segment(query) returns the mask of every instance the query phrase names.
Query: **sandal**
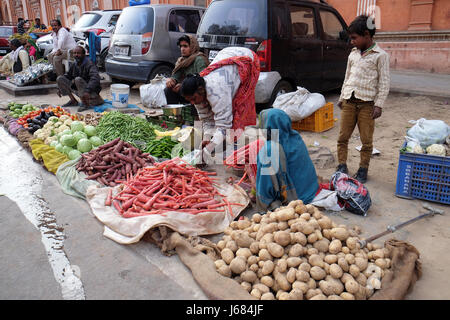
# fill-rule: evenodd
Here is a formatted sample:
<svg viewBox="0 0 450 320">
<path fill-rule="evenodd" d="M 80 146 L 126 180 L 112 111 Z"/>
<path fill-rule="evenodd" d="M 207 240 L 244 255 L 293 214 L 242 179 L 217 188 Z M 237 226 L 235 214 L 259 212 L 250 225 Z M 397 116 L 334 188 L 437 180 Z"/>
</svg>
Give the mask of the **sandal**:
<svg viewBox="0 0 450 320">
<path fill-rule="evenodd" d="M 63 105 L 62 108 L 70 107 L 74 107 L 79 106 L 79 103 L 76 101 L 74 101 L 70 100 L 70 101 Z"/>
</svg>

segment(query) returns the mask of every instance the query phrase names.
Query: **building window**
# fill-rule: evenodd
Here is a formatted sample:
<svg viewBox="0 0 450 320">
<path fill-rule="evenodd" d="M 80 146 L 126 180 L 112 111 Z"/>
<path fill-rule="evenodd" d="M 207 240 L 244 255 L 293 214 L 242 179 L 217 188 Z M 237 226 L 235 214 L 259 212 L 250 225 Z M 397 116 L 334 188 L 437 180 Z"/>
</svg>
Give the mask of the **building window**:
<svg viewBox="0 0 450 320">
<path fill-rule="evenodd" d="M 206 7 L 206 0 L 194 0 L 194 5 L 197 6 Z"/>
</svg>

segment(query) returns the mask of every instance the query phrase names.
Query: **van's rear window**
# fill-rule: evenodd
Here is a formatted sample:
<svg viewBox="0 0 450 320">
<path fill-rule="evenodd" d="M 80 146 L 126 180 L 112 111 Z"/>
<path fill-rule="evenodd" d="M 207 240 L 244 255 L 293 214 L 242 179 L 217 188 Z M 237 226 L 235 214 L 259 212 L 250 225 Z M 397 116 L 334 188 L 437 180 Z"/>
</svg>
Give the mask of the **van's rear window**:
<svg viewBox="0 0 450 320">
<path fill-rule="evenodd" d="M 138 35 L 143 34 L 149 32 L 153 32 L 154 16 L 153 8 L 149 7 L 135 6 L 137 7 L 128 7 L 124 9 L 117 22 L 114 34 Z"/>
<path fill-rule="evenodd" d="M 239 0 L 215 0 L 210 5 L 206 11 L 200 24 L 198 31 L 199 34 L 227 35 L 234 36 L 243 36 L 267 38 L 267 1 L 263 0 L 249 0 L 245 1 Z"/>
<path fill-rule="evenodd" d="M 0 27 L 0 37 L 8 37 L 12 35 L 13 33 L 13 28 L 11 27 Z"/>
</svg>

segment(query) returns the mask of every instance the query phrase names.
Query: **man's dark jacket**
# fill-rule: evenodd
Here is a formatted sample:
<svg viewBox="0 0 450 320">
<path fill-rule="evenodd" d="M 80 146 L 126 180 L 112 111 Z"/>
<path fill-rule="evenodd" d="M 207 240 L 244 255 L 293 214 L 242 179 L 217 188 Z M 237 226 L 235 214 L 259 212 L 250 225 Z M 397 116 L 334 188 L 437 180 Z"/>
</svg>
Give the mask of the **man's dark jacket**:
<svg viewBox="0 0 450 320">
<path fill-rule="evenodd" d="M 85 91 L 89 93 L 100 93 L 101 89 L 99 72 L 95 64 L 86 56 L 80 66 L 76 62 L 72 63 L 68 71 L 65 75 L 68 79 L 72 81 L 77 77 L 81 77 L 86 81 L 87 85 Z"/>
</svg>

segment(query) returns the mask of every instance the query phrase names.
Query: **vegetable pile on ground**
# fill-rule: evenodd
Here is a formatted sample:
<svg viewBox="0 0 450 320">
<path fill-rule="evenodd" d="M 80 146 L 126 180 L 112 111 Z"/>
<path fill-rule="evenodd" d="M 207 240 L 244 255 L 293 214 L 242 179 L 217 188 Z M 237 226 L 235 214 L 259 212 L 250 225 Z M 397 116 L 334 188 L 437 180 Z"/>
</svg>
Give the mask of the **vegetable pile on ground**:
<svg viewBox="0 0 450 320">
<path fill-rule="evenodd" d="M 117 138 L 85 154 L 82 154 L 80 159 L 76 166 L 76 170 L 83 172 L 88 175 L 87 179 L 92 180 L 96 180 L 105 185 L 113 187 L 119 184 L 124 180 L 137 173 L 139 169 L 154 164 L 153 158 L 149 155 L 136 148 L 129 143 Z"/>
<path fill-rule="evenodd" d="M 184 157 L 184 152 L 181 144 L 170 136 L 166 136 L 161 138 L 149 141 L 146 146 L 144 150 L 146 152 L 157 158 L 165 158 L 170 159 L 176 157 Z M 175 156 L 172 156 L 172 152 L 173 152 Z"/>
<path fill-rule="evenodd" d="M 100 113 L 96 112 L 90 112 L 88 113 L 83 115 L 83 114 L 76 115 L 80 118 L 80 120 L 84 121 L 87 125 L 98 126 L 100 120 L 107 112 Z"/>
<path fill-rule="evenodd" d="M 75 115 L 70 114 L 70 113 L 65 111 L 60 107 L 48 107 L 44 109 L 39 109 L 28 113 L 24 116 L 18 119 L 18 124 L 22 125 L 24 128 L 28 128 L 30 133 L 33 133 L 44 126 L 44 125 L 48 120 L 51 116 L 59 117 L 63 115 L 67 115 L 70 119 L 75 120 L 77 119 Z"/>
<path fill-rule="evenodd" d="M 231 213 L 231 205 L 237 205 L 242 206 L 241 204 L 229 203 L 224 196 L 220 194 L 214 185 L 214 178 L 209 176 L 217 174 L 214 172 L 206 172 L 191 166 L 185 162 L 178 158 L 174 158 L 154 165 L 154 166 L 141 169 L 134 177 L 123 182 L 122 189 L 116 196 L 112 198 L 112 188 L 104 205 L 113 205 L 120 213 L 124 218 L 129 218 L 154 214 L 163 214 L 169 211 L 174 211 L 192 214 L 196 214 L 204 212 L 225 212 L 224 207 L 228 206 Z"/>
<path fill-rule="evenodd" d="M 31 104 L 21 104 L 17 103 L 11 102 L 8 105 L 8 107 L 11 112 L 10 111 L 10 116 L 14 118 L 20 118 L 32 111 L 39 110 L 40 110 L 40 108 Z"/>
<path fill-rule="evenodd" d="M 252 296 L 262 300 L 324 300 L 363 300 L 369 298 L 375 290 L 381 288 L 381 281 L 386 269 L 390 268 L 389 249 L 370 243 L 362 250 L 355 230 L 348 230 L 345 225 L 338 225 L 312 205 L 304 205 L 300 199 L 287 205 L 265 215 L 255 214 L 251 219 L 245 218 L 238 221 L 233 221 L 225 231 L 223 239 L 218 242 L 217 246 L 221 252 L 221 259 L 214 261 L 218 272 L 224 276 L 235 278 Z"/>
<path fill-rule="evenodd" d="M 154 129 L 158 127 L 149 123 L 146 119 L 135 117 L 115 111 L 106 114 L 101 118 L 97 127 L 96 127 L 98 135 L 103 141 L 107 142 L 118 138 L 131 144 L 139 149 L 144 150 L 146 143 L 153 140 L 155 137 Z"/>
</svg>

